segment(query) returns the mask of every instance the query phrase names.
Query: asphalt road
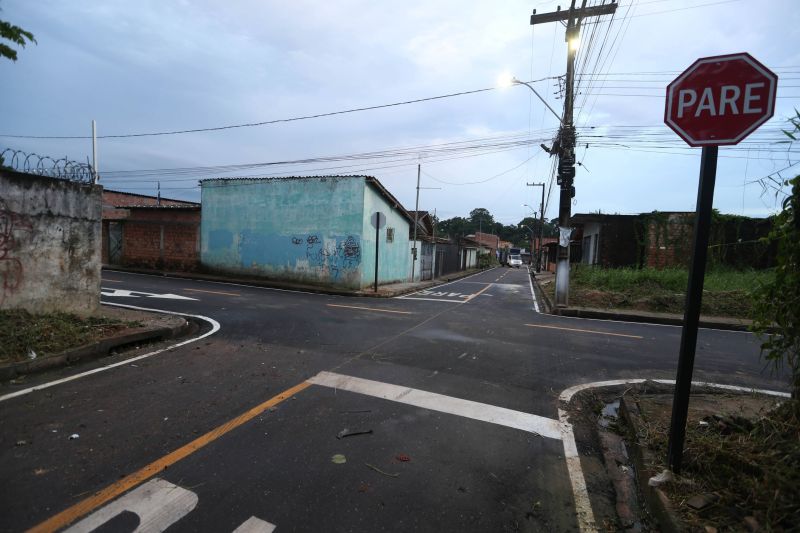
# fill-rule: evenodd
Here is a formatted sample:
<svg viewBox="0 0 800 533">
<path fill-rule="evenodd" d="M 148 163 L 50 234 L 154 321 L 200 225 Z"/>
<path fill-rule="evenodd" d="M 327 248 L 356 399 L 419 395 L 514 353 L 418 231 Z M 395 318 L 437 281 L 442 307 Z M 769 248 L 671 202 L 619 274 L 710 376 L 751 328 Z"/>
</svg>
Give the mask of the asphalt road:
<svg viewBox="0 0 800 533">
<path fill-rule="evenodd" d="M 569 386 L 602 380 L 646 378 L 674 379 L 681 328 L 569 318 L 538 314 L 526 271 L 498 268 L 432 289 L 394 299 L 340 297 L 107 271 L 103 276 L 103 301 L 203 316 L 218 322 L 220 329 L 202 339 L 109 369 L 102 365 L 127 360 L 132 354 L 30 378 L 24 385 L 3 384 L 0 396 L 70 376 L 78 378 L 0 401 L 1 530 L 17 531 L 39 526 L 45 531 L 72 524 L 76 531 L 131 531 L 144 524 L 172 531 L 396 531 L 576 531 L 585 523 L 558 418 L 558 395 Z M 747 333 L 700 330 L 694 376 L 696 380 L 777 390 L 787 387 L 761 368 L 756 339 Z M 610 512 L 591 478 L 599 473 L 583 472 L 597 524 Z M 368 433 L 336 438 L 343 431 Z M 149 347 L 132 352 L 136 355 L 154 351 Z"/>
</svg>

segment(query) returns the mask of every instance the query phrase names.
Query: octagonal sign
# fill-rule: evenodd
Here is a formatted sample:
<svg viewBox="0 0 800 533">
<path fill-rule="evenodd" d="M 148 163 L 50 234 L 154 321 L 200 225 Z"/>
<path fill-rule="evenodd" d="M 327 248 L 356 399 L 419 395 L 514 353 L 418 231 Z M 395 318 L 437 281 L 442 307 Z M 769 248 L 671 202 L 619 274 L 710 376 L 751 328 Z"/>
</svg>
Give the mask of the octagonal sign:
<svg viewBox="0 0 800 533">
<path fill-rule="evenodd" d="M 699 59 L 667 86 L 666 94 L 665 123 L 691 146 L 728 145 L 737 144 L 773 116 L 777 81 L 777 76 L 747 53 L 739 53 Z"/>
</svg>

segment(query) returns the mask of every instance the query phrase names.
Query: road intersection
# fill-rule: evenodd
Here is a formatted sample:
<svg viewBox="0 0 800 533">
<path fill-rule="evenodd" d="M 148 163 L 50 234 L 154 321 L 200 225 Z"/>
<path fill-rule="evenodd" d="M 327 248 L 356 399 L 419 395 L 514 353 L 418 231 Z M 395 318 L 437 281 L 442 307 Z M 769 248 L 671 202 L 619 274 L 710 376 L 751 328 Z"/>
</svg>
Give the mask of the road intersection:
<svg viewBox="0 0 800 533">
<path fill-rule="evenodd" d="M 103 301 L 206 317 L 219 324 L 218 332 L 210 322 L 200 340 L 142 351 L 114 362 L 119 366 L 69 369 L 32 378 L 25 387 L 5 388 L 0 407 L 6 437 L 33 443 L 0 454 L 0 466 L 10 482 L 2 489 L 8 531 L 43 526 L 43 530 L 72 525 L 88 530 L 108 519 L 121 526 L 146 519 L 181 530 L 283 530 L 589 531 L 609 512 L 595 494 L 603 482 L 580 468 L 580 455 L 560 414 L 559 393 L 578 384 L 609 379 L 673 379 L 680 328 L 567 318 L 541 314 L 525 270 L 494 269 L 451 283 L 393 299 L 353 298 L 105 271 Z M 770 389 L 786 387 L 761 371 L 757 341 L 747 333 L 701 330 L 695 376 L 706 381 Z M 144 504 L 162 493 L 176 496 L 157 508 Z M 337 438 L 345 430 L 362 434 Z"/>
</svg>

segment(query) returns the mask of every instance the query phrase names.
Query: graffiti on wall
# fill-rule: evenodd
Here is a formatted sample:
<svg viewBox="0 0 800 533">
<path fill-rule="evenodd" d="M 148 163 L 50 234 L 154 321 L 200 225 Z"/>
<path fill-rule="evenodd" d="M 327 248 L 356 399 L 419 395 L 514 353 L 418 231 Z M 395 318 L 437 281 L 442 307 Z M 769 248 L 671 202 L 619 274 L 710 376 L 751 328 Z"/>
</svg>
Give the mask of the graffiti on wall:
<svg viewBox="0 0 800 533">
<path fill-rule="evenodd" d="M 309 266 L 314 269 L 321 275 L 329 277 L 334 280 L 338 280 L 340 275 L 357 272 L 361 261 L 361 252 L 360 239 L 351 235 L 344 240 L 330 239 L 321 240 L 318 235 L 310 234 L 303 238 L 299 237 L 292 237 L 291 242 L 297 246 L 306 245 L 305 253 Z"/>
<path fill-rule="evenodd" d="M 2 305 L 7 295 L 16 291 L 22 283 L 25 268 L 19 258 L 15 257 L 15 253 L 18 247 L 18 234 L 23 231 L 32 231 L 32 226 L 29 220 L 24 216 L 9 210 L 4 202 L 0 199 L 0 306 Z"/>
</svg>

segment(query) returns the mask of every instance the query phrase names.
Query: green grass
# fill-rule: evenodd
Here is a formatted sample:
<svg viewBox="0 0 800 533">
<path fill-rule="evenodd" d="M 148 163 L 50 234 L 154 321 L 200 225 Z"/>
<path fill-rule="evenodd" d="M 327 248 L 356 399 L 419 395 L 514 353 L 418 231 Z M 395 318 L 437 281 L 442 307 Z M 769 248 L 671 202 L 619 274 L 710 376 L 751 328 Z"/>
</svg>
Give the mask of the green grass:
<svg viewBox="0 0 800 533">
<path fill-rule="evenodd" d="M 633 287 L 650 287 L 663 290 L 677 292 L 685 292 L 688 282 L 688 270 L 675 268 L 658 270 L 649 268 L 641 269 L 626 268 L 614 269 L 605 269 L 579 266 L 572 271 L 572 283 L 600 290 L 619 291 L 628 290 Z M 774 272 L 770 270 L 754 270 L 740 271 L 725 269 L 714 269 L 706 273 L 704 285 L 704 290 L 713 292 L 726 291 L 750 291 L 762 284 L 774 278 Z"/>
<path fill-rule="evenodd" d="M 684 310 L 685 294 L 688 282 L 688 270 L 675 268 L 658 270 L 625 268 L 617 269 L 607 269 L 577 265 L 572 268 L 570 283 L 570 304 L 574 306 L 613 309 L 633 309 L 681 314 Z M 741 271 L 717 268 L 707 272 L 705 276 L 702 313 L 706 315 L 739 318 L 750 318 L 752 310 L 750 293 L 759 286 L 774 279 L 773 270 L 751 270 Z"/>
<path fill-rule="evenodd" d="M 54 313 L 34 315 L 22 310 L 12 310 L 8 311 L 0 311 L 0 364 L 27 360 L 32 349 L 38 357 L 51 355 L 98 340 L 116 331 L 141 325 L 136 322 L 128 322 L 105 317 L 82 317 L 65 313 Z"/>
</svg>

